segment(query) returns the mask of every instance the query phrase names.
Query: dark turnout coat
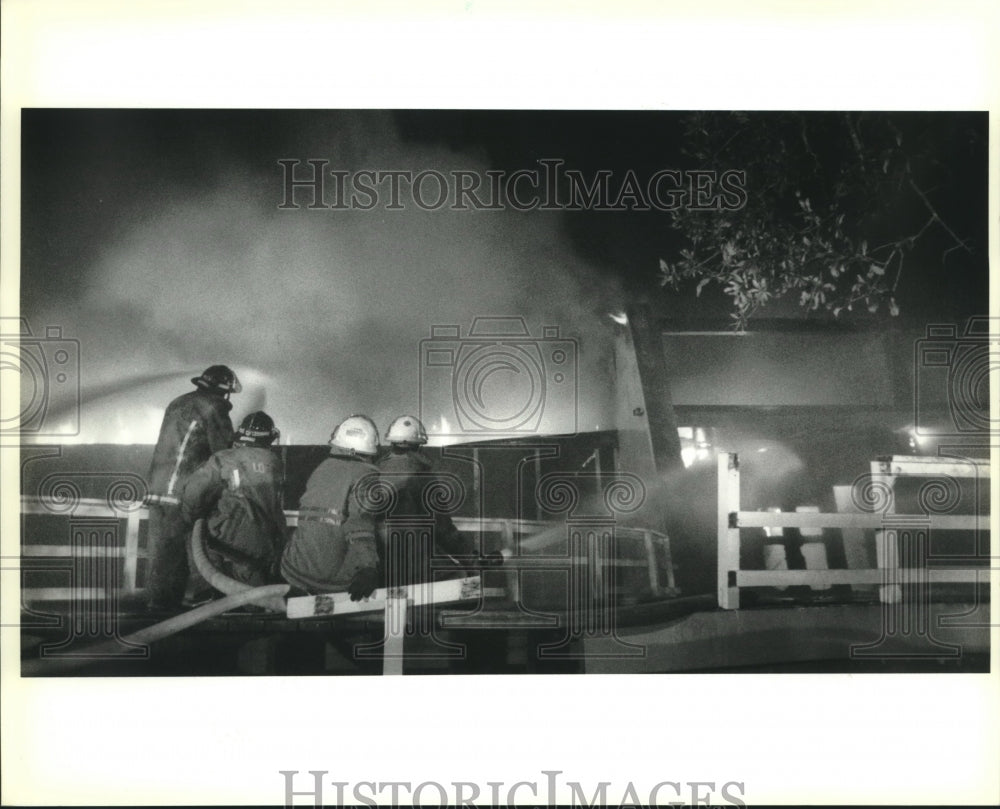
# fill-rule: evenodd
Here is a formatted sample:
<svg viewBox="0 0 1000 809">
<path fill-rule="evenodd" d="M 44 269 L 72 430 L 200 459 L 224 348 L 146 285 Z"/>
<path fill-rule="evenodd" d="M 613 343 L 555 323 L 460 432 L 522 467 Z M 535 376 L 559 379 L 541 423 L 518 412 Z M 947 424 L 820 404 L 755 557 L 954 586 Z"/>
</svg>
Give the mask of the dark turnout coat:
<svg viewBox="0 0 1000 809">
<path fill-rule="evenodd" d="M 209 548 L 230 561 L 248 565 L 265 575 L 274 569 L 284 546 L 286 525 L 281 499 L 284 471 L 280 457 L 268 448 L 239 445 L 216 453 L 189 477 L 184 487 L 181 506 L 185 517 L 190 523 L 201 516 L 206 518 Z"/>
<path fill-rule="evenodd" d="M 229 414 L 232 404 L 222 396 L 198 389 L 178 397 L 169 404 L 164 415 L 148 478 L 149 494 L 148 503 L 172 506 L 178 505 L 187 477 L 214 453 L 230 447 L 233 439 L 233 427 Z"/>
<path fill-rule="evenodd" d="M 298 525 L 282 556 L 281 571 L 283 578 L 291 584 L 311 593 L 341 592 L 346 590 L 356 572 L 364 567 L 380 568 L 375 536 L 376 513 L 365 492 L 366 486 L 377 480 L 378 471 L 374 465 L 355 457 L 338 455 L 325 459 L 310 477 L 300 503 Z"/>
<path fill-rule="evenodd" d="M 403 585 L 440 578 L 432 569 L 432 556 L 439 556 L 439 562 L 451 563 L 447 555 L 460 562 L 473 554 L 472 542 L 456 529 L 449 513 L 456 503 L 450 502 L 455 494 L 442 486 L 443 481 L 432 469 L 431 461 L 420 450 L 394 451 L 379 463 L 382 484 L 393 492 L 392 505 L 385 513 L 381 527 L 381 551 L 385 559 L 388 581 L 391 586 Z"/>
</svg>

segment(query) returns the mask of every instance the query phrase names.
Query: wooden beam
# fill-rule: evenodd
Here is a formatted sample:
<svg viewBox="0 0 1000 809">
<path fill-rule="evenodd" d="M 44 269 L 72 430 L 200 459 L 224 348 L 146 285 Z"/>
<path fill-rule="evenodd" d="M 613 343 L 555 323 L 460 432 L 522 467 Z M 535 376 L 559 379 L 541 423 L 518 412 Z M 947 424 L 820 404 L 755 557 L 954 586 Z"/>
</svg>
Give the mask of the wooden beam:
<svg viewBox="0 0 1000 809">
<path fill-rule="evenodd" d="M 408 601 L 405 595 L 390 595 L 384 601 L 383 675 L 402 675 L 404 659 L 404 641 L 406 629 Z"/>
<path fill-rule="evenodd" d="M 651 314 L 648 306 L 637 305 L 630 308 L 627 313 L 644 401 L 644 406 L 656 470 L 661 474 L 683 468 L 680 439 L 675 415 L 664 353 L 662 333 Z"/>
<path fill-rule="evenodd" d="M 717 560 L 717 595 L 720 609 L 737 609 L 739 605 L 739 590 L 735 583 L 730 583 L 730 573 L 738 571 L 740 566 L 740 538 L 739 529 L 730 523 L 730 514 L 738 511 L 740 499 L 740 479 L 738 454 L 733 453 L 720 453 L 717 459 L 718 469 Z M 775 515 L 766 513 L 762 516 L 773 518 Z"/>
<path fill-rule="evenodd" d="M 772 571 L 740 570 L 736 576 L 737 584 L 742 587 L 781 586 L 795 586 L 802 585 L 823 586 L 850 584 L 904 584 L 917 581 L 928 581 L 932 583 L 989 583 L 990 568 L 894 568 L 851 570 L 838 569 L 830 570 L 806 570 Z"/>
<path fill-rule="evenodd" d="M 877 467 L 879 474 L 895 476 L 910 476 L 931 477 L 942 476 L 976 478 L 989 478 L 991 474 L 989 459 L 969 459 L 965 460 L 951 457 L 919 456 L 880 456 L 873 464 L 873 471 Z"/>
<path fill-rule="evenodd" d="M 345 592 L 287 598 L 287 617 L 291 619 L 328 617 L 369 612 L 384 612 L 387 598 L 391 596 L 408 600 L 410 606 L 422 606 L 491 597 L 503 596 L 503 588 L 482 588 L 479 576 L 411 585 L 393 589 L 379 588 L 369 598 L 351 602 L 349 594 Z"/>
<path fill-rule="evenodd" d="M 973 515 L 932 515 L 845 513 L 813 512 L 756 512 L 739 511 L 734 513 L 736 527 L 740 529 L 763 527 L 835 528 L 878 529 L 891 528 L 897 523 L 902 524 L 917 518 L 929 528 L 945 530 L 974 530 L 988 527 L 988 517 Z"/>
</svg>

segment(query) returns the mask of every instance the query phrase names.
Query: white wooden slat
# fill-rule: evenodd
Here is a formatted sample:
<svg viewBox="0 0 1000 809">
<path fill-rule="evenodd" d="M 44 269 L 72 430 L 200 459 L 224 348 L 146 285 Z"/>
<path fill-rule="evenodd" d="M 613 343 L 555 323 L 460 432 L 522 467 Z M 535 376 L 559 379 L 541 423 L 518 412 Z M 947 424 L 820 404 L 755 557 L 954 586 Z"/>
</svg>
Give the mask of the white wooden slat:
<svg viewBox="0 0 1000 809">
<path fill-rule="evenodd" d="M 404 651 L 404 643 L 406 627 L 408 602 L 405 597 L 389 596 L 384 601 L 383 676 L 397 676 L 403 674 Z"/>
<path fill-rule="evenodd" d="M 740 538 L 739 529 L 731 527 L 729 522 L 731 513 L 739 512 L 740 492 L 740 476 L 737 455 L 732 453 L 721 453 L 718 457 L 718 475 L 719 485 L 717 519 L 718 557 L 717 584 L 717 596 L 720 609 L 737 609 L 739 605 L 739 587 L 730 587 L 729 576 L 731 571 L 738 571 L 740 565 L 739 556 Z"/>
<path fill-rule="evenodd" d="M 123 585 L 127 591 L 135 591 L 137 583 L 137 570 L 140 517 L 137 513 L 130 513 L 126 521 L 125 556 L 123 575 Z"/>
<path fill-rule="evenodd" d="M 740 529 L 760 527 L 835 528 L 878 529 L 891 528 L 896 524 L 908 523 L 913 520 L 919 520 L 929 528 L 944 530 L 976 530 L 988 527 L 988 518 L 975 515 L 909 515 L 853 513 L 809 512 L 776 512 L 738 511 L 736 515 L 737 524 Z"/>
<path fill-rule="evenodd" d="M 287 618 L 302 618 L 326 617 L 360 613 L 384 611 L 386 599 L 391 592 L 386 588 L 379 588 L 367 600 L 351 601 L 348 592 L 295 597 L 287 599 Z M 503 588 L 482 588 L 479 576 L 393 588 L 391 593 L 397 597 L 406 598 L 412 606 L 420 606 L 503 595 Z"/>
<path fill-rule="evenodd" d="M 740 570 L 736 576 L 738 585 L 744 587 L 775 586 L 779 585 L 792 586 L 801 585 L 824 586 L 848 584 L 882 584 L 888 582 L 897 584 L 920 581 L 928 581 L 932 583 L 988 583 L 990 570 L 986 568 L 924 568 L 886 568 L 859 570 L 808 570 L 774 571 Z"/>
<path fill-rule="evenodd" d="M 117 557 L 126 556 L 126 549 L 121 547 L 108 548 L 104 546 L 92 546 L 50 545 L 23 545 L 22 550 L 22 556 L 29 557 L 86 557 L 93 556 L 104 557 L 108 556 Z"/>
<path fill-rule="evenodd" d="M 873 464 L 873 470 L 885 475 L 930 477 L 939 476 L 982 478 L 990 478 L 990 461 L 983 459 L 962 459 L 928 456 L 885 456 L 877 459 Z"/>
<path fill-rule="evenodd" d="M 52 588 L 26 588 L 21 590 L 22 599 L 27 602 L 51 601 L 100 600 L 106 599 L 106 592 L 100 588 L 50 587 Z"/>
</svg>

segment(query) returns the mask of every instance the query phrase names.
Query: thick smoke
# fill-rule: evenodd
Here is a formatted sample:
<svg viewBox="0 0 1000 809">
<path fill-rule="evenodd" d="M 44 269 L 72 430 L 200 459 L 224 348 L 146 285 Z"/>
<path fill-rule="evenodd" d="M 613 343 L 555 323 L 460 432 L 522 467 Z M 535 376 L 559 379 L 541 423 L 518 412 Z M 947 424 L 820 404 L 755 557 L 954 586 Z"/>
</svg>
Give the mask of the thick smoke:
<svg viewBox="0 0 1000 809">
<path fill-rule="evenodd" d="M 432 325 L 458 325 L 465 335 L 475 316 L 523 316 L 533 336 L 544 326 L 559 326 L 561 336 L 580 340 L 578 424 L 549 420 L 539 428 L 551 433 L 608 426 L 605 313 L 614 306 L 617 293 L 575 254 L 562 232 L 558 212 L 420 210 L 404 195 L 405 210 L 308 210 L 306 192 L 299 210 L 280 210 L 284 187 L 278 159 L 327 159 L 333 170 L 489 170 L 484 159 L 440 148 L 405 144 L 387 114 L 343 114 L 335 127 L 304 133 L 284 151 L 260 162 L 223 156 L 210 159 L 201 189 L 163 188 L 154 200 L 136 199 L 132 224 L 83 271 L 89 279 L 82 299 L 48 313 L 47 321 L 59 323 L 81 340 L 82 441 L 140 443 L 155 442 L 159 417 L 170 398 L 191 388 L 187 379 L 214 362 L 235 367 L 246 389 L 234 398 L 234 417 L 264 406 L 293 443 L 323 443 L 338 420 L 355 411 L 370 414 L 382 429 L 395 414 L 419 411 L 420 340 L 430 337 Z"/>
</svg>

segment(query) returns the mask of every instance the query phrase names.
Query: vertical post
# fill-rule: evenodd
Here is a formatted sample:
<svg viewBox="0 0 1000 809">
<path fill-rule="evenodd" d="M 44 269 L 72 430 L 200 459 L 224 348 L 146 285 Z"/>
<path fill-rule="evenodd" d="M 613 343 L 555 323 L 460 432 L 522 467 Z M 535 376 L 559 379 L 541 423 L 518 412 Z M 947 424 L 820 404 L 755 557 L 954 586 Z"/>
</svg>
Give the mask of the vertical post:
<svg viewBox="0 0 1000 809">
<path fill-rule="evenodd" d="M 664 534 L 662 538 L 657 541 L 662 550 L 667 580 L 667 587 L 672 591 L 676 591 L 676 586 L 669 535 Z"/>
<path fill-rule="evenodd" d="M 628 319 L 635 355 L 636 366 L 640 382 L 646 421 L 656 471 L 661 474 L 684 469 L 681 457 L 681 448 L 662 340 L 663 333 L 648 305 L 635 305 L 628 310 Z"/>
<path fill-rule="evenodd" d="M 472 452 L 473 476 L 473 491 L 474 495 L 477 499 L 477 503 L 480 502 L 478 499 L 481 492 L 481 475 L 479 462 L 478 449 L 473 447 Z M 481 510 L 477 516 L 481 519 L 486 516 Z"/>
<path fill-rule="evenodd" d="M 865 541 L 865 531 L 857 529 L 842 528 L 841 533 L 847 569 L 865 570 L 871 568 L 870 550 Z M 861 513 L 861 509 L 854 502 L 851 496 L 852 487 L 848 485 L 834 485 L 833 490 L 837 512 L 842 513 Z M 859 591 L 872 591 L 874 586 L 861 584 L 851 584 L 852 590 Z"/>
<path fill-rule="evenodd" d="M 764 567 L 767 571 L 779 570 L 788 571 L 788 564 L 783 527 L 770 527 L 764 527 L 765 543 L 763 547 Z M 778 507 L 770 507 L 766 510 L 771 513 L 781 513 L 782 509 Z M 782 591 L 786 590 L 788 586 L 776 586 L 777 590 Z M 767 541 L 778 538 L 778 542 Z"/>
<path fill-rule="evenodd" d="M 648 530 L 642 530 L 643 541 L 647 559 L 648 573 L 651 590 L 654 595 L 659 594 L 659 579 L 657 565 L 656 555 L 651 534 Z"/>
<path fill-rule="evenodd" d="M 826 570 L 829 566 L 826 545 L 823 539 L 823 529 L 819 527 L 799 527 L 800 534 L 803 539 L 801 551 L 807 570 L 817 569 Z M 819 513 L 819 506 L 805 505 L 796 507 L 796 513 Z M 812 590 L 829 590 L 832 585 L 810 585 Z"/>
<path fill-rule="evenodd" d="M 898 539 L 896 531 L 879 529 L 875 531 L 876 555 L 878 569 L 885 569 L 899 568 L 898 553 Z M 873 483 L 879 482 L 884 484 L 890 493 L 894 493 L 895 476 L 891 474 L 891 465 L 877 460 L 871 463 L 871 476 Z M 902 591 L 899 584 L 880 585 L 879 592 L 880 603 L 894 604 L 900 602 L 902 597 Z M 895 497 L 891 495 L 885 511 L 885 515 L 895 513 Z M 898 576 L 894 574 L 890 578 L 898 580 Z"/>
<path fill-rule="evenodd" d="M 534 470 L 534 485 L 536 490 L 541 480 L 541 459 L 542 457 L 540 448 L 536 448 L 534 452 L 533 466 Z M 542 505 L 539 498 L 535 497 L 535 518 L 540 521 L 543 519 Z"/>
<path fill-rule="evenodd" d="M 136 590 L 138 547 L 138 540 L 140 517 L 140 509 L 129 511 L 126 521 L 126 531 L 124 551 L 123 586 L 125 591 L 130 593 Z"/>
<path fill-rule="evenodd" d="M 519 548 L 515 544 L 515 534 L 512 520 L 504 519 L 501 523 L 501 549 L 506 549 L 514 556 L 519 555 Z M 510 602 L 520 602 L 520 572 L 515 569 L 507 569 L 505 574 L 507 597 Z"/>
<path fill-rule="evenodd" d="M 723 609 L 739 609 L 739 591 L 735 581 L 730 582 L 730 577 L 734 577 L 739 568 L 740 535 L 738 527 L 731 526 L 730 515 L 739 513 L 740 491 L 739 460 L 737 453 L 721 453 L 718 457 L 718 563 L 717 591 L 719 606 Z"/>
<path fill-rule="evenodd" d="M 383 653 L 383 675 L 403 675 L 404 647 L 404 638 L 406 629 L 408 601 L 405 592 L 401 595 L 388 595 L 386 599 L 384 614 L 385 627 Z"/>
</svg>

